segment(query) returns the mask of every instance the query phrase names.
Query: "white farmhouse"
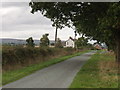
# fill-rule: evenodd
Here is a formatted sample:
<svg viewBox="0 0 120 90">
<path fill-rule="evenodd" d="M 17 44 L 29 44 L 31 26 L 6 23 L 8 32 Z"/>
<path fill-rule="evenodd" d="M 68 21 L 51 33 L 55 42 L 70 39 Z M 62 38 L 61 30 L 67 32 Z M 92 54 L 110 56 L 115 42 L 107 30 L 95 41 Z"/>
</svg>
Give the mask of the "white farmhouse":
<svg viewBox="0 0 120 90">
<path fill-rule="evenodd" d="M 68 37 L 70 38 L 66 41 L 66 46 L 64 47 L 70 47 L 74 48 L 75 46 L 75 41 L 72 37 Z"/>
</svg>

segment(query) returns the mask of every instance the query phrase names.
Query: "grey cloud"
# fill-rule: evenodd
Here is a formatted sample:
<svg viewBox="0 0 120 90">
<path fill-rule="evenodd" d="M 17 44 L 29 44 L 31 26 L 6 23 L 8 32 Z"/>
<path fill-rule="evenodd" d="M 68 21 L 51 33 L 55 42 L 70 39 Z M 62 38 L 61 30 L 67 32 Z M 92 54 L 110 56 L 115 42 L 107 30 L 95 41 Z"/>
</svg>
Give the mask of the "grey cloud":
<svg viewBox="0 0 120 90">
<path fill-rule="evenodd" d="M 26 2 L 24 3 L 18 2 L 16 3 L 13 2 L 9 3 L 3 3 L 3 10 L 6 10 L 6 13 L 5 11 L 2 17 L 3 21 L 2 22 L 2 37 L 19 38 L 23 38 L 25 39 L 31 36 L 33 36 L 31 37 L 38 39 L 36 38 L 40 39 L 41 36 L 46 33 L 49 33 L 49 38 L 53 40 L 54 40 L 55 29 L 56 28 L 52 27 L 52 22 L 48 19 L 44 17 L 39 13 L 41 12 L 38 12 L 34 14 L 30 13 L 31 9 L 30 8 Z M 58 30 L 58 37 L 62 39 L 63 40 L 65 40 L 69 38 L 69 36 L 75 37 L 74 36 L 74 31 L 70 29 L 66 28 L 62 30 Z"/>
<path fill-rule="evenodd" d="M 2 2 L 2 7 L 5 7 L 3 8 L 8 7 L 14 7 L 12 6 L 16 7 L 20 7 L 29 6 L 29 2 Z"/>
<path fill-rule="evenodd" d="M 48 19 L 42 16 L 41 13 L 36 13 L 34 14 L 30 13 L 30 7 L 24 6 L 25 4 L 21 4 L 24 5 L 18 9 L 18 6 L 17 7 L 18 10 L 12 11 L 11 14 L 10 12 L 8 16 L 8 14 L 3 16 L 3 30 L 6 31 L 13 30 L 17 30 L 21 29 L 16 27 L 22 27 L 26 28 L 26 27 L 24 27 L 25 26 L 30 26 L 31 27 L 28 27 L 27 28 L 30 28 L 32 27 L 30 25 L 32 25 L 32 26 L 35 25 L 41 26 L 41 29 L 43 25 L 49 25 L 47 27 L 52 25 L 52 22 Z M 19 6 L 21 5 L 20 3 Z M 9 8 L 8 6 L 7 8 Z M 11 6 L 12 8 L 12 5 Z"/>
</svg>

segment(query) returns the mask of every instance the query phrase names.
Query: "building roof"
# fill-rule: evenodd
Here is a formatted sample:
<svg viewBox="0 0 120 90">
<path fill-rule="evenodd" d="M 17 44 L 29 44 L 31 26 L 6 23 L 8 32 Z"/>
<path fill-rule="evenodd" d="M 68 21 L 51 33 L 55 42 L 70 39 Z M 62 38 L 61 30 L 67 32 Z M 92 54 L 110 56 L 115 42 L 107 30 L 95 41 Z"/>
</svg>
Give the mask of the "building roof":
<svg viewBox="0 0 120 90">
<path fill-rule="evenodd" d="M 70 39 L 74 41 L 75 40 L 71 37 L 69 37 Z"/>
<path fill-rule="evenodd" d="M 67 41 L 70 39 L 73 41 L 74 41 L 76 40 L 71 37 L 69 37 L 69 39 Z"/>
</svg>

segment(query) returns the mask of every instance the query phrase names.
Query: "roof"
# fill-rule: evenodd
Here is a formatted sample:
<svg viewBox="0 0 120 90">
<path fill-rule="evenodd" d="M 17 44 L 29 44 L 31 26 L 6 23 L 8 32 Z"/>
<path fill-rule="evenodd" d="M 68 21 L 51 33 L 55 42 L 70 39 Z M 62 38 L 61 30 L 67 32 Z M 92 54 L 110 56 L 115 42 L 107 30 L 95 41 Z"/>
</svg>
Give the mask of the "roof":
<svg viewBox="0 0 120 90">
<path fill-rule="evenodd" d="M 73 41 L 74 41 L 76 40 L 71 37 L 69 37 L 69 39 L 67 41 L 70 39 Z"/>
<path fill-rule="evenodd" d="M 68 38 L 74 41 L 75 40 L 71 37 Z"/>
</svg>

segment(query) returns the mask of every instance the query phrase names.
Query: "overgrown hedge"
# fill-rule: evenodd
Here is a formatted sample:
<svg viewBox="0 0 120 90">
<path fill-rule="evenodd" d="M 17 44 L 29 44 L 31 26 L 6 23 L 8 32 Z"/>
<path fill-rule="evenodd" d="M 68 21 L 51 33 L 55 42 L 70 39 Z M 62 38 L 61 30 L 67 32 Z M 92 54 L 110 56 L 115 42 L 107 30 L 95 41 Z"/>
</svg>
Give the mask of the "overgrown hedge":
<svg viewBox="0 0 120 90">
<path fill-rule="evenodd" d="M 2 63 L 3 67 L 7 65 L 21 64 L 21 65 L 26 63 L 27 61 L 32 60 L 34 63 L 34 59 L 35 61 L 39 56 L 39 60 L 45 59 L 47 57 L 57 56 L 62 55 L 60 56 L 64 55 L 68 55 L 73 53 L 76 51 L 72 48 L 47 48 L 49 47 L 43 48 L 31 48 L 15 47 L 3 47 L 2 50 Z"/>
</svg>

